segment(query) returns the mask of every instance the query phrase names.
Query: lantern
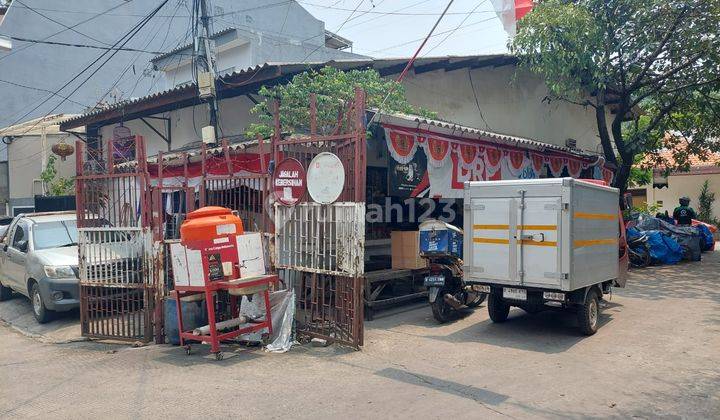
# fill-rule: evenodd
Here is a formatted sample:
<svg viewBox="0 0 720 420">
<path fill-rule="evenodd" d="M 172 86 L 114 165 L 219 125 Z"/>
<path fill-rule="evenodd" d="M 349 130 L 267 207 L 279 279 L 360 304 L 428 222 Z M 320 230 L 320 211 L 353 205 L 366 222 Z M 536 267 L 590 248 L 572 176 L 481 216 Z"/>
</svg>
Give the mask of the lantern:
<svg viewBox="0 0 720 420">
<path fill-rule="evenodd" d="M 74 152 L 74 148 L 72 145 L 68 144 L 61 140 L 59 143 L 53 145 L 51 149 L 54 154 L 60 156 L 61 160 L 64 161 L 66 160 L 66 157 L 72 155 Z"/>
</svg>

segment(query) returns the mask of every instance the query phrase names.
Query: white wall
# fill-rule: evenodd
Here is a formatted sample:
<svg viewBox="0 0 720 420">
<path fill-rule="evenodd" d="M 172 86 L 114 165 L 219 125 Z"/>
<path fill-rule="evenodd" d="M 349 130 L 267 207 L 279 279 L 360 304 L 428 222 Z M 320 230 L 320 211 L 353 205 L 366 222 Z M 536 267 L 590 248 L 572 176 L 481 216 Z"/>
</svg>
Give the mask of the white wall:
<svg viewBox="0 0 720 420">
<path fill-rule="evenodd" d="M 558 101 L 547 102 L 549 91 L 540 78 L 525 71 L 516 77 L 516 67 L 510 66 L 489 68 L 461 69 L 449 72 L 439 70 L 416 75 L 411 73 L 403 80 L 408 100 L 412 103 L 437 112 L 441 119 L 499 133 L 518 136 L 563 146 L 568 138 L 576 139 L 578 148 L 593 152 L 600 152 L 594 109 Z M 485 119 L 481 117 L 475 97 Z M 472 75 L 472 86 L 470 80 L 470 71 Z"/>
<path fill-rule="evenodd" d="M 548 102 L 543 100 L 548 94 L 548 90 L 538 76 L 523 74 L 515 78 L 515 66 L 505 66 L 497 68 L 484 68 L 472 70 L 472 80 L 484 120 L 481 116 L 471 87 L 468 68 L 448 72 L 441 70 L 414 75 L 410 73 L 404 81 L 408 100 L 413 104 L 437 112 L 441 119 L 499 133 L 518 136 L 563 146 L 568 138 L 576 139 L 579 148 L 594 153 L 600 151 L 595 118 L 593 110 L 559 101 Z M 173 149 L 200 139 L 200 129 L 208 123 L 207 106 L 203 104 L 192 108 L 187 108 L 163 114 L 172 118 Z M 244 96 L 219 101 L 220 119 L 223 137 L 241 136 L 248 124 L 256 120 L 256 116 L 248 114 L 253 104 Z M 140 121 L 125 122 L 134 133 L 145 136 L 149 154 L 153 155 L 160 149 L 167 150 L 167 145 Z M 104 127 L 102 131 L 103 139 L 110 138 L 112 127 Z M 160 132 L 164 132 L 161 122 L 155 121 Z"/>
<path fill-rule="evenodd" d="M 159 117 L 170 118 L 171 124 L 172 150 L 180 147 L 201 140 L 201 128 L 209 124 L 208 108 L 206 104 L 193 106 L 155 115 Z M 228 138 L 235 138 L 243 134 L 248 124 L 257 120 L 250 113 L 253 103 L 244 96 L 221 100 L 219 104 L 219 110 L 220 136 Z M 147 147 L 148 156 L 156 155 L 160 151 L 169 151 L 167 143 L 143 122 L 138 119 L 124 122 L 134 135 L 140 135 L 144 137 Z M 159 132 L 166 134 L 166 121 L 145 118 L 147 122 L 153 125 Z M 101 127 L 101 137 L 104 142 L 112 138 L 112 131 L 115 125 Z"/>
<path fill-rule="evenodd" d="M 679 197 L 686 196 L 691 199 L 691 206 L 697 211 L 699 211 L 699 204 L 698 197 L 703 184 L 705 180 L 709 180 L 709 190 L 715 193 L 716 199 L 713 208 L 713 213 L 714 217 L 720 218 L 720 173 L 715 174 L 699 175 L 686 174 L 678 175 L 671 175 L 667 177 L 668 186 L 663 188 L 653 188 L 651 185 L 647 186 L 647 199 L 648 203 L 653 204 L 662 201 L 662 206 L 660 211 L 664 212 L 666 209 L 671 215 L 675 207 L 679 206 Z"/>
<path fill-rule="evenodd" d="M 51 147 L 62 139 L 69 144 L 75 145 L 75 137 L 68 135 L 47 135 L 47 147 L 43 153 L 41 136 L 26 136 L 16 137 L 8 147 L 9 196 L 11 201 L 18 199 L 33 197 L 33 179 L 40 179 L 40 173 L 44 170 L 48 157 L 52 154 Z M 75 177 L 75 155 L 71 155 L 64 161 L 57 159 L 55 166 L 58 172 L 58 177 Z M 35 192 L 41 192 L 39 188 Z"/>
</svg>

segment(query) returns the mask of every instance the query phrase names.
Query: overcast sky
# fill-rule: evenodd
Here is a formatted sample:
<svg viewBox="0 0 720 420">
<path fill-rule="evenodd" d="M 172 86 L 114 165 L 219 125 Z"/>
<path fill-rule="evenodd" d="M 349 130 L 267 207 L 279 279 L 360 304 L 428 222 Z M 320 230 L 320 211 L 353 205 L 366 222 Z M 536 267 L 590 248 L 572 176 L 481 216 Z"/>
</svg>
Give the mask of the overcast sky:
<svg viewBox="0 0 720 420">
<path fill-rule="evenodd" d="M 300 4 L 319 19 L 324 20 L 327 29 L 353 41 L 355 53 L 382 57 L 396 57 L 412 55 L 430 30 L 440 14 L 447 4 L 448 0 L 299 0 Z M 449 11 L 422 52 L 420 56 L 462 55 L 506 52 L 507 36 L 494 12 L 491 0 L 455 0 Z"/>
</svg>

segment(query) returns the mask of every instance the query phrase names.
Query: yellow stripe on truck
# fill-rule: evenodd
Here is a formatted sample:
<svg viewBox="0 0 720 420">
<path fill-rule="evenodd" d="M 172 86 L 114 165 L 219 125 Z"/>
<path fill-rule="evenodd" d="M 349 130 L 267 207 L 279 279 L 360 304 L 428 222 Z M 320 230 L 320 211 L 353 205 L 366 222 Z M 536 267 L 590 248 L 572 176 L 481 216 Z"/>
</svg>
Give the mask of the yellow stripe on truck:
<svg viewBox="0 0 720 420">
<path fill-rule="evenodd" d="M 502 244 L 507 245 L 510 243 L 509 239 L 489 238 L 473 238 L 473 243 L 492 244 Z M 553 247 L 557 246 L 557 241 L 545 241 L 539 242 L 533 241 L 529 239 L 526 239 L 521 241 L 523 245 L 534 246 L 540 246 Z M 519 240 L 518 244 L 521 242 Z"/>
<path fill-rule="evenodd" d="M 509 240 L 507 239 L 487 238 L 473 238 L 473 242 L 475 243 L 496 244 L 509 244 Z"/>
<path fill-rule="evenodd" d="M 607 245 L 615 245 L 618 243 L 618 239 L 614 238 L 609 239 L 605 239 L 583 240 L 578 240 L 574 241 L 574 247 L 576 248 L 592 246 Z"/>
<path fill-rule="evenodd" d="M 618 216 L 617 214 L 595 213 L 575 212 L 575 218 L 578 219 L 604 220 L 616 220 Z"/>
<path fill-rule="evenodd" d="M 474 230 L 509 230 L 510 225 L 494 224 L 476 224 L 472 226 Z M 518 225 L 516 229 L 531 230 L 557 230 L 557 225 Z"/>
</svg>

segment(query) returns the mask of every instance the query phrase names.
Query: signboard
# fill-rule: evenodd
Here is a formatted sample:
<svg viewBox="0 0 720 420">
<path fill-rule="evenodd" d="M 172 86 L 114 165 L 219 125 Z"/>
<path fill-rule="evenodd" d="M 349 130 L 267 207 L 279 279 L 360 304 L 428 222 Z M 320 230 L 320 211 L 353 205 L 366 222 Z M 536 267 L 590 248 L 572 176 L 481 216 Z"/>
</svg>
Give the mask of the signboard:
<svg viewBox="0 0 720 420">
<path fill-rule="evenodd" d="M 280 162 L 275 169 L 273 176 L 273 188 L 276 200 L 284 205 L 292 206 L 298 203 L 303 196 L 306 190 L 306 175 L 305 170 L 302 165 L 298 160 L 291 158 L 287 158 Z"/>
<path fill-rule="evenodd" d="M 424 153 L 416 153 L 410 161 L 406 163 L 400 163 L 391 157 L 388 161 L 389 173 L 390 195 L 398 197 L 411 197 L 425 175 L 427 170 L 427 159 Z"/>
<path fill-rule="evenodd" d="M 113 149 L 113 159 L 115 163 L 120 163 L 135 160 L 136 156 L 135 143 L 135 138 L 128 127 L 121 125 L 114 127 L 112 136 L 111 145 Z"/>
<path fill-rule="evenodd" d="M 343 163 L 335 154 L 327 152 L 322 152 L 314 157 L 309 166 L 307 176 L 307 186 L 309 194 L 314 201 L 321 204 L 329 204 L 335 202 L 340 196 L 344 188 L 345 178 L 345 171 Z"/>
</svg>

